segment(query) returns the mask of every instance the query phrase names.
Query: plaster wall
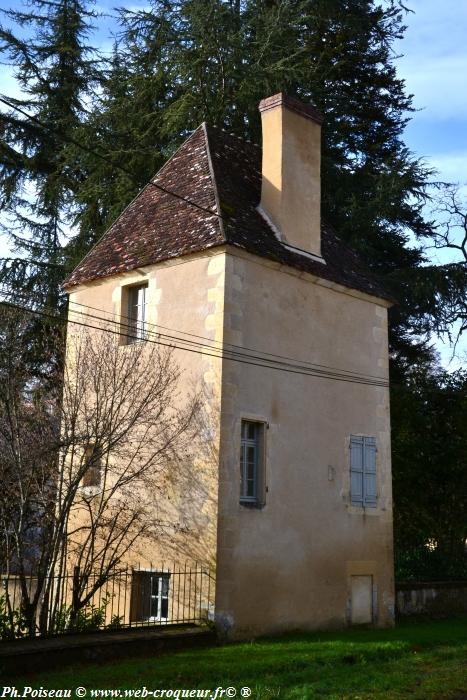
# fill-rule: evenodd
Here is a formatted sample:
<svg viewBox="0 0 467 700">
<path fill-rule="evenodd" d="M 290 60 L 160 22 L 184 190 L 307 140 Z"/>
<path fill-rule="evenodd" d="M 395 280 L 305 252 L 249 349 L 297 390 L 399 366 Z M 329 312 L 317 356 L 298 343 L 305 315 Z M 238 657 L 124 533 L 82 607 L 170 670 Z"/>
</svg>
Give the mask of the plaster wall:
<svg viewBox="0 0 467 700">
<path fill-rule="evenodd" d="M 198 560 L 216 570 L 216 618 L 219 629 L 231 638 L 283 630 L 342 626 L 360 617 L 352 614 L 352 590 L 359 590 L 358 581 L 371 580 L 371 601 L 354 601 L 370 613 L 376 625 L 392 625 L 394 601 L 393 581 L 389 401 L 387 388 L 272 369 L 213 357 L 220 343 L 240 345 L 246 353 L 274 354 L 354 373 L 388 379 L 387 310 L 385 303 L 231 248 L 162 263 L 75 288 L 70 295 L 70 337 L 79 330 L 72 320 L 83 321 L 82 311 L 108 319 L 102 325 L 119 329 L 125 286 L 147 282 L 149 330 L 168 334 L 181 349 L 174 349 L 174 359 L 183 371 L 179 399 L 194 390 L 201 392 L 205 418 L 201 438 L 187 458 L 185 475 L 179 473 L 166 493 L 155 497 L 154 518 L 164 523 L 157 540 L 139 542 L 125 563 L 146 568 L 160 562 Z M 239 448 L 242 417 L 267 422 L 265 446 L 266 503 L 260 510 L 239 505 Z M 378 508 L 357 508 L 350 503 L 349 435 L 368 435 L 377 439 Z"/>
<path fill-rule="evenodd" d="M 321 128 L 319 124 L 282 106 L 261 112 L 263 138 L 262 153 L 262 179 L 261 208 L 268 216 L 278 231 L 283 241 L 294 247 L 299 248 L 321 257 L 320 222 L 320 211 L 321 195 L 320 188 Z"/>
<path fill-rule="evenodd" d="M 180 409 L 194 393 L 200 401 L 200 413 L 195 425 L 198 435 L 189 454 L 185 455 L 182 461 L 168 467 L 173 473 L 169 474 L 162 493 L 155 493 L 153 515 L 157 537 L 138 540 L 124 561 L 129 565 L 142 568 L 198 561 L 212 569 L 215 565 L 216 541 L 220 387 L 222 366 L 215 352 L 223 336 L 223 317 L 225 256 L 221 251 L 161 263 L 86 284 L 71 290 L 69 310 L 68 355 L 72 350 L 73 336 L 82 332 L 82 326 L 73 322 L 90 324 L 97 327 L 92 333 L 112 332 L 123 353 L 130 349 L 124 343 L 126 315 L 125 294 L 128 286 L 147 283 L 147 316 L 150 340 L 176 345 L 173 351 L 173 364 L 181 370 L 176 401 Z"/>
<path fill-rule="evenodd" d="M 238 637 L 281 630 L 342 626 L 352 621 L 352 577 L 372 577 L 372 622 L 382 626 L 392 624 L 394 603 L 393 574 L 389 394 L 386 388 L 229 362 L 223 366 L 218 538 L 216 618 L 226 636 Z M 243 253 L 229 254 L 226 265 L 224 341 L 252 349 L 384 379 L 388 378 L 387 309 L 383 302 L 350 290 L 334 289 L 308 276 Z M 265 455 L 266 503 L 261 509 L 239 505 L 239 453 L 241 418 L 267 422 Z M 352 434 L 377 438 L 377 508 L 358 508 L 350 504 L 350 466 L 349 439 Z"/>
</svg>

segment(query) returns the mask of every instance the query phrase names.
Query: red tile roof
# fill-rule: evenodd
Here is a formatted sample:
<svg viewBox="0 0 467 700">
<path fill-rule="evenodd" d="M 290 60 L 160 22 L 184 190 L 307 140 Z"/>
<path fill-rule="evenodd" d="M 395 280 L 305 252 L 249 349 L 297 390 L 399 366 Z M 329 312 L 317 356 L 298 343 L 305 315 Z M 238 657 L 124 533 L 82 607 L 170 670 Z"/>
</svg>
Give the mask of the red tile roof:
<svg viewBox="0 0 467 700">
<path fill-rule="evenodd" d="M 339 240 L 329 228 L 322 226 L 322 253 L 326 265 L 286 248 L 278 239 L 269 225 L 256 209 L 260 201 L 261 181 L 261 148 L 218 129 L 203 124 L 191 135 L 151 181 L 162 187 L 196 203 L 198 208 L 148 184 L 127 207 L 62 285 L 68 290 L 76 285 L 220 245 L 230 244 L 252 253 L 360 291 L 392 301 L 390 296 L 379 283 L 363 266 L 356 254 Z"/>
</svg>

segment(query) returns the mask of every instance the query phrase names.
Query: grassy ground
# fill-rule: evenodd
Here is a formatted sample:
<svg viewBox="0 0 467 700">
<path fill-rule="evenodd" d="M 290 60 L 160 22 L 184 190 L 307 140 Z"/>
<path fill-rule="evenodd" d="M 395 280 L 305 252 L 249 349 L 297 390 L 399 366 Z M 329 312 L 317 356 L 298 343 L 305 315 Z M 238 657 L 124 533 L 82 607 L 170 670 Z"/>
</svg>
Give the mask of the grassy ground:
<svg viewBox="0 0 467 700">
<path fill-rule="evenodd" d="M 393 630 L 380 631 L 360 629 L 336 633 L 299 634 L 210 648 L 188 650 L 159 657 L 130 659 L 100 666 L 94 665 L 70 667 L 56 672 L 42 673 L 15 680 L 16 687 L 74 688 L 82 685 L 88 689 L 87 698 L 91 698 L 90 689 L 103 688 L 200 688 L 235 687 L 239 699 L 242 687 L 250 686 L 253 700 L 279 698 L 286 700 L 326 699 L 331 700 L 408 700 L 437 700 L 467 697 L 467 617 L 434 622 L 404 622 Z"/>
</svg>

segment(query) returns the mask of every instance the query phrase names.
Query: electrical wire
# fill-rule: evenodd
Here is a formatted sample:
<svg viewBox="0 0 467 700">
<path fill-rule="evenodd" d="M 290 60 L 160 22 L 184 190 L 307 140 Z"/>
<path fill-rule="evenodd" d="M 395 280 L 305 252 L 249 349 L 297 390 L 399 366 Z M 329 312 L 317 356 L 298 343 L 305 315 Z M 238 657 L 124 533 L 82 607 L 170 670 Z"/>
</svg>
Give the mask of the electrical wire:
<svg viewBox="0 0 467 700">
<path fill-rule="evenodd" d="M 50 267 L 55 268 L 65 273 L 74 271 L 66 268 L 61 264 L 44 261 L 35 260 L 30 258 L 26 258 L 16 257 L 17 258 L 9 257 L 1 257 L 0 259 L 4 262 L 26 263 L 36 265 L 40 267 Z"/>
<path fill-rule="evenodd" d="M 191 333 L 170 327 L 145 321 L 144 328 L 156 328 L 153 332 L 159 337 L 165 337 L 170 340 L 177 341 L 189 344 L 202 345 L 208 344 L 212 347 L 218 345 L 222 349 L 234 354 L 238 351 L 244 355 L 248 352 L 248 357 L 269 362 L 296 363 L 295 366 L 310 369 L 327 370 L 362 378 L 363 379 L 370 379 L 383 380 L 380 376 L 353 371 L 324 364 L 312 362 L 285 355 L 263 351 L 246 346 L 241 346 L 220 341 L 197 334 Z M 75 305 L 93 311 L 114 316 L 111 312 L 69 299 L 68 306 Z M 18 298 L 20 296 L 28 302 L 32 300 L 32 294 L 27 295 L 16 292 L 7 292 L 0 290 L 1 294 Z M 123 321 L 132 321 L 131 317 L 120 314 L 118 324 L 125 325 Z M 100 317 L 99 320 L 115 323 L 115 318 L 108 319 Z M 179 336 L 189 336 L 198 340 L 193 341 Z M 94 315 L 81 312 L 92 318 Z M 161 331 L 169 331 L 172 332 L 168 334 Z M 174 337 L 171 333 L 179 334 Z"/>
<path fill-rule="evenodd" d="M 69 136 L 65 136 L 56 130 L 45 124 L 35 116 L 30 114 L 17 105 L 7 100 L 4 96 L 0 96 L 0 102 L 13 109 L 30 121 L 36 124 L 46 132 L 56 135 L 59 139 L 65 143 L 69 143 L 105 162 L 129 176 L 135 186 L 139 186 L 134 177 L 133 173 L 122 165 L 114 162 L 106 155 L 95 150 L 76 140 Z M 176 192 L 168 189 L 156 183 L 151 179 L 145 187 L 152 186 L 158 190 L 175 198 L 203 212 L 216 217 L 222 220 L 222 215 L 214 210 L 207 208 Z"/>
<path fill-rule="evenodd" d="M 366 379 L 369 378 L 379 380 L 383 379 L 377 375 L 366 374 L 345 369 L 318 363 L 314 363 L 289 356 L 260 350 L 246 346 L 240 346 L 235 344 L 227 343 L 196 334 L 191 333 L 170 327 L 145 321 L 144 328 L 149 327 L 189 336 L 211 344 L 216 344 L 221 346 L 221 348 L 233 348 L 234 351 L 258 353 L 260 357 L 252 356 L 256 359 L 267 359 L 271 358 L 275 361 L 279 360 L 296 363 L 300 366 L 306 366 L 312 368 L 322 369 L 351 374 L 353 376 L 359 376 Z M 93 307 L 87 304 L 83 304 L 70 299 L 69 306 L 74 305 L 102 313 L 111 315 L 111 312 L 105 310 L 97 307 Z M 126 321 L 132 321 L 131 317 L 120 314 L 119 319 Z M 194 342 L 179 338 L 175 338 L 184 342 Z M 159 335 L 164 335 L 158 330 L 154 331 Z M 113 322 L 115 319 L 108 319 Z"/>
<path fill-rule="evenodd" d="M 221 348 L 209 348 L 215 352 L 214 356 L 246 363 L 245 357 L 249 358 L 249 363 L 274 368 L 279 364 L 282 368 L 287 367 L 287 371 L 291 371 L 337 379 L 338 373 L 344 380 L 380 386 L 388 386 L 385 380 L 375 375 L 366 375 L 323 365 L 315 364 L 289 357 L 266 352 L 261 354 L 249 355 L 260 351 L 231 344 L 222 344 Z M 62 135 L 42 122 L 37 118 L 3 97 L 0 97 L 1 102 L 44 130 L 57 135 L 62 141 L 70 143 L 119 169 L 133 179 L 133 174 L 121 165 L 113 163 L 107 156 L 67 136 Z M 203 344 L 155 331 L 159 344 L 163 344 L 161 338 L 170 345 L 178 348 L 208 354 L 204 348 L 204 342 L 213 343 L 219 342 L 208 338 L 161 326 L 154 326 L 173 332 L 198 338 L 203 340 Z M 164 188 L 151 180 L 148 184 L 163 192 L 180 200 L 212 216 L 223 218 L 220 214 L 204 207 L 172 190 Z M 119 328 L 123 327 L 130 328 L 130 325 L 96 316 L 81 311 L 82 315 L 95 320 L 111 323 L 118 324 Z M 17 307 L 38 315 L 59 320 L 65 320 L 54 314 L 49 314 L 25 307 Z M 103 313 L 109 313 L 104 310 L 88 306 L 89 309 Z M 184 343 L 183 347 L 177 346 L 174 342 Z M 86 306 L 77 302 L 71 302 L 84 307 Z M 35 265 L 37 261 L 27 260 Z M 235 349 L 230 351 L 228 347 Z"/>
<path fill-rule="evenodd" d="M 302 369 L 316 374 L 346 376 L 367 382 L 373 378 L 379 383 L 385 381 L 382 377 L 362 374 L 339 368 L 311 363 L 284 356 L 267 353 L 256 355 L 249 354 L 250 352 L 259 353 L 260 351 L 240 346 L 229 345 L 238 350 L 230 350 L 227 344 L 221 344 L 203 336 L 192 336 L 201 338 L 209 343 L 216 342 L 222 346 L 220 348 L 212 347 L 207 348 L 214 351 L 216 357 L 222 357 L 222 353 L 227 354 L 232 358 L 237 357 L 246 358 L 264 363 L 269 367 L 276 365 L 291 367 L 295 369 Z M 187 345 L 196 349 L 203 354 L 206 354 L 205 343 L 185 339 L 156 331 L 146 331 L 148 325 L 158 328 L 157 324 L 148 324 L 144 322 L 145 336 L 153 336 L 170 344 L 183 343 L 183 347 L 178 345 L 179 349 L 187 349 Z M 120 317 L 120 319 L 127 319 L 131 323 L 125 323 L 121 320 L 110 319 L 80 311 L 72 311 L 70 312 L 86 317 L 121 328 L 134 329 L 134 321 L 128 317 Z M 5 296 L 17 298 L 22 295 L 0 291 Z M 109 313 L 101 309 L 80 304 L 78 305 L 93 310 Z M 29 301 L 28 297 L 23 293 L 22 297 Z"/>
<path fill-rule="evenodd" d="M 359 384 L 387 388 L 390 384 L 384 379 L 376 381 L 358 376 L 342 375 L 336 372 L 326 371 L 298 366 L 286 362 L 282 363 L 267 359 L 263 360 L 244 354 L 217 349 L 208 348 L 211 352 L 203 348 L 177 344 L 176 340 L 156 333 L 150 333 L 158 338 L 145 337 L 143 341 L 166 347 L 171 348 L 244 364 L 291 373 Z M 63 323 L 68 323 L 100 331 L 108 332 L 119 337 L 124 336 L 127 340 L 142 341 L 142 337 L 134 334 L 134 328 L 127 324 L 122 324 L 117 321 L 111 322 L 116 328 L 104 328 L 100 325 L 94 325 L 90 323 L 66 318 L 53 313 L 49 313 L 8 301 L 3 301 L 4 305 L 45 318 Z M 76 313 L 99 322 L 109 323 L 109 320 L 90 314 L 84 314 L 80 312 L 71 312 Z"/>
</svg>

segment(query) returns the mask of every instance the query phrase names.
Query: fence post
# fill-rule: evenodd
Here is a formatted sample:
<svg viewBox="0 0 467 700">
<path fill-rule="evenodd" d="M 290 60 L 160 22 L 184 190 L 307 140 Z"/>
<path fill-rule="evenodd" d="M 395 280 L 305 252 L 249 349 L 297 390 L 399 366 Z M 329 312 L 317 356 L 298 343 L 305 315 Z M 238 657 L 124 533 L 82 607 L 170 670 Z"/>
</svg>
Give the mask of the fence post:
<svg viewBox="0 0 467 700">
<path fill-rule="evenodd" d="M 79 601 L 79 590 L 80 574 L 80 570 L 79 566 L 74 566 L 73 570 L 72 587 L 72 597 L 69 624 L 71 630 L 75 627 L 77 618 Z"/>
</svg>

